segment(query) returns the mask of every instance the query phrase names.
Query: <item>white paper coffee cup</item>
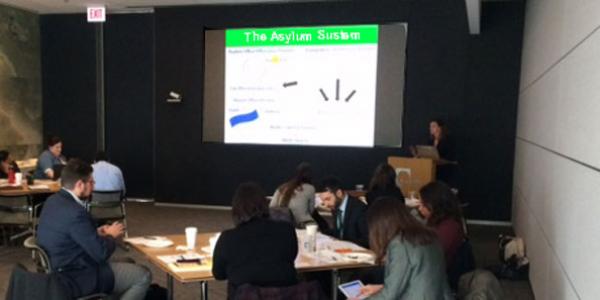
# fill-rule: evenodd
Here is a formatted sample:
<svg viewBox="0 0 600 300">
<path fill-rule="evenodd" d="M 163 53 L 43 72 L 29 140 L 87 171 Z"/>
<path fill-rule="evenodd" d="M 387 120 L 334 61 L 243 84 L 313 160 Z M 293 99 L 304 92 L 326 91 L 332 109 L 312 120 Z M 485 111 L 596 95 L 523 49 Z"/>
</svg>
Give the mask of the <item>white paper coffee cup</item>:
<svg viewBox="0 0 600 300">
<path fill-rule="evenodd" d="M 188 250 L 192 250 L 195 249 L 196 240 L 197 232 L 197 228 L 195 227 L 186 227 L 185 230 L 187 246 Z"/>
<path fill-rule="evenodd" d="M 15 184 L 17 185 L 21 185 L 22 183 L 22 174 L 21 172 L 17 172 L 16 174 L 15 172 Z"/>
<path fill-rule="evenodd" d="M 306 227 L 306 234 L 309 235 L 315 235 L 317 232 L 318 226 L 315 224 L 307 224 Z"/>
</svg>

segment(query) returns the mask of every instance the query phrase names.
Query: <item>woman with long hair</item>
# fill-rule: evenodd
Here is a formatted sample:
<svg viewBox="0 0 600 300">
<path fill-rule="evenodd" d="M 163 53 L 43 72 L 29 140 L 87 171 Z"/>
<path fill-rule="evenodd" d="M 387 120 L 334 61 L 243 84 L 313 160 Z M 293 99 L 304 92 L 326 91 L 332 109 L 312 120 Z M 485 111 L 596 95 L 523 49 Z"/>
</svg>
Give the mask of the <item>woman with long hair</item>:
<svg viewBox="0 0 600 300">
<path fill-rule="evenodd" d="M 368 299 L 427 299 L 436 300 L 446 298 L 449 294 L 449 289 L 447 285 L 443 253 L 436 236 L 435 232 L 418 222 L 409 212 L 403 203 L 391 197 L 384 197 L 375 202 L 369 210 L 367 219 L 369 228 L 369 238 L 371 250 L 376 254 L 376 263 L 384 263 L 385 272 L 383 285 L 367 285 L 361 291 L 362 296 L 368 296 Z"/>
<path fill-rule="evenodd" d="M 439 153 L 440 157 L 449 160 L 453 160 L 454 158 L 453 152 L 450 143 L 448 131 L 445 122 L 440 119 L 432 119 L 429 124 L 429 132 L 430 136 L 429 143 L 432 146 L 436 147 Z"/>
<path fill-rule="evenodd" d="M 302 162 L 297 166 L 295 175 L 289 180 L 277 188 L 270 203 L 270 207 L 282 207 L 289 208 L 294 218 L 297 227 L 302 227 L 307 223 L 315 221 L 311 215 L 313 213 L 315 205 L 315 188 L 312 183 L 312 167 L 307 162 Z"/>
<path fill-rule="evenodd" d="M 0 150 L 0 178 L 8 178 L 11 169 L 15 172 L 20 172 L 20 170 L 18 166 L 15 162 L 11 157 L 10 152 L 6 150 Z"/>
<path fill-rule="evenodd" d="M 429 145 L 436 147 L 439 154 L 440 160 L 437 165 L 436 171 L 437 173 L 437 178 L 453 186 L 457 186 L 456 169 L 457 164 L 454 150 L 455 146 L 454 142 L 449 133 L 445 122 L 440 119 L 432 119 L 429 124 Z"/>
<path fill-rule="evenodd" d="M 444 250 L 447 267 L 451 266 L 457 253 L 458 249 L 465 239 L 465 235 L 462 224 L 463 220 L 461 210 L 456 196 L 447 185 L 439 181 L 435 181 L 423 186 L 420 190 L 421 203 L 418 207 L 419 212 L 426 221 L 428 226 L 435 230 Z"/>
<path fill-rule="evenodd" d="M 232 203 L 232 216 L 235 227 L 222 232 L 217 241 L 214 251 L 212 273 L 217 280 L 228 280 L 228 299 L 234 299 L 238 287 L 244 284 L 249 284 L 258 286 L 279 287 L 290 286 L 297 283 L 294 262 L 298 252 L 298 243 L 294 227 L 289 223 L 270 220 L 265 193 L 257 183 L 248 182 L 240 185 L 235 192 Z"/>
<path fill-rule="evenodd" d="M 393 167 L 387 163 L 380 163 L 376 168 L 369 184 L 368 191 L 366 195 L 367 205 L 371 206 L 378 198 L 388 196 L 393 197 L 402 202 L 404 202 L 404 197 L 401 190 L 397 187 L 396 182 L 396 173 Z"/>
</svg>

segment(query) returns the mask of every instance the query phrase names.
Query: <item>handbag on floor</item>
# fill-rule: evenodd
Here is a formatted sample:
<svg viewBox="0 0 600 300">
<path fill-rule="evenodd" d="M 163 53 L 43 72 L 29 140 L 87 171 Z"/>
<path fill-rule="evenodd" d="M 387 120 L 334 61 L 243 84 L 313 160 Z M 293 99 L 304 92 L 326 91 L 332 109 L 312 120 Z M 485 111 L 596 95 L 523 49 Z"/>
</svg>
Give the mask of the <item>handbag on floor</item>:
<svg viewBox="0 0 600 300">
<path fill-rule="evenodd" d="M 498 266 L 494 266 L 489 268 L 498 278 L 514 280 L 528 280 L 529 265 L 529 261 L 525 253 L 525 245 L 523 239 L 519 237 L 501 235 L 498 237 L 499 257 L 501 264 Z"/>
</svg>

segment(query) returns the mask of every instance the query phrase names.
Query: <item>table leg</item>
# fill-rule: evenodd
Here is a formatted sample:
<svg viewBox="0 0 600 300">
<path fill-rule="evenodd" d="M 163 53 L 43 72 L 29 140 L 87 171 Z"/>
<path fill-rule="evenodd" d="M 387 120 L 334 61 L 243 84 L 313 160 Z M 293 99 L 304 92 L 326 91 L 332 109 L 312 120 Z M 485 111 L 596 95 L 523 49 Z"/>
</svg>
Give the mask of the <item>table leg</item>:
<svg viewBox="0 0 600 300">
<path fill-rule="evenodd" d="M 206 281 L 201 281 L 200 283 L 200 287 L 201 291 L 200 298 L 202 300 L 208 300 L 208 282 Z"/>
<path fill-rule="evenodd" d="M 332 285 L 331 290 L 332 294 L 331 299 L 333 300 L 337 300 L 337 294 L 338 296 L 337 288 L 339 284 L 339 272 L 337 269 L 333 269 L 331 272 L 332 276 Z"/>
<path fill-rule="evenodd" d="M 169 274 L 167 272 L 167 298 L 168 300 L 172 300 L 173 298 L 173 277 Z"/>
</svg>

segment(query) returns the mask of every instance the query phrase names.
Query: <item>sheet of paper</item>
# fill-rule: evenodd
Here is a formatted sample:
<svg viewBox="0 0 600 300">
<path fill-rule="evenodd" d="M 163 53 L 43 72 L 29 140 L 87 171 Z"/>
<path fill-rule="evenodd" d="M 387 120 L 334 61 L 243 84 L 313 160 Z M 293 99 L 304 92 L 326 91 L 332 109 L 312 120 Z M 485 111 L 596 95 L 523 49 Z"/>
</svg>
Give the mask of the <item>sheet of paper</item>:
<svg viewBox="0 0 600 300">
<path fill-rule="evenodd" d="M 27 187 L 31 190 L 45 190 L 49 189 L 49 186 L 44 184 L 39 184 L 35 185 L 30 185 Z"/>
<path fill-rule="evenodd" d="M 133 237 L 124 239 L 125 242 L 132 244 L 146 244 L 147 242 L 159 240 L 169 240 L 165 237 L 161 236 L 142 236 L 140 237 Z"/>
</svg>

